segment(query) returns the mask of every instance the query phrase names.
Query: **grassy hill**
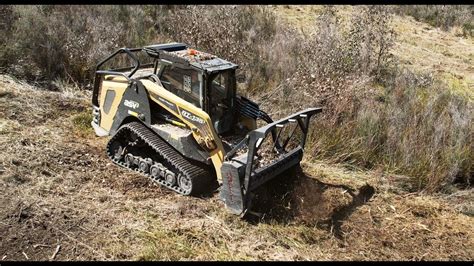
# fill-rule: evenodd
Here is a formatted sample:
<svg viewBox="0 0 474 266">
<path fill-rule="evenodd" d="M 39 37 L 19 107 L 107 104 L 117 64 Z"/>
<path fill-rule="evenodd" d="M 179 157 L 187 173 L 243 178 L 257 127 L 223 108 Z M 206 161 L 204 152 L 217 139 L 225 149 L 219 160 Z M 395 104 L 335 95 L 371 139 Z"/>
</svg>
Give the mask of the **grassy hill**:
<svg viewBox="0 0 474 266">
<path fill-rule="evenodd" d="M 443 77 L 450 83 L 452 89 L 456 92 L 468 97 L 472 102 L 474 95 L 474 39 L 470 36 L 463 36 L 461 27 L 453 27 L 448 32 L 424 22 L 416 21 L 412 16 L 405 16 L 395 15 L 391 24 L 397 36 L 394 46 L 390 52 L 397 57 L 401 64 L 416 72 L 432 71 L 436 75 Z M 315 28 L 313 27 L 316 22 L 317 16 L 321 14 L 324 6 L 294 5 L 287 6 L 273 6 L 271 9 L 282 19 L 287 21 L 302 33 L 307 35 L 314 32 Z M 337 6 L 336 8 L 342 19 L 350 17 L 353 12 L 356 12 L 353 6 Z"/>
</svg>

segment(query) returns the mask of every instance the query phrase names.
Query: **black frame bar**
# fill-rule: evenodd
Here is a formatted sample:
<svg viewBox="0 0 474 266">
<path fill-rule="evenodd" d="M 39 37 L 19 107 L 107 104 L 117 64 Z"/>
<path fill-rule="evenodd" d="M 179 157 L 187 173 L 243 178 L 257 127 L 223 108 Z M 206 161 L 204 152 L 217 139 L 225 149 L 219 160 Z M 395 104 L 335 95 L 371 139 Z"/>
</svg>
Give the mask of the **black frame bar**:
<svg viewBox="0 0 474 266">
<path fill-rule="evenodd" d="M 98 100 L 98 96 L 100 84 L 101 76 L 104 75 L 113 75 L 122 76 L 126 78 L 130 82 L 133 75 L 141 68 L 139 67 L 152 66 L 155 64 L 154 63 L 150 63 L 143 65 L 141 65 L 140 61 L 134 53 L 138 52 L 143 51 L 143 48 L 125 48 L 125 47 L 117 50 L 113 53 L 98 63 L 96 67 L 93 93 L 92 102 L 94 106 L 99 106 Z M 107 62 L 113 58 L 120 54 L 124 54 L 124 53 L 128 55 L 133 61 L 133 65 L 129 67 L 120 68 L 116 69 L 103 70 L 99 69 Z M 127 70 L 132 70 L 127 76 L 123 71 Z"/>
</svg>

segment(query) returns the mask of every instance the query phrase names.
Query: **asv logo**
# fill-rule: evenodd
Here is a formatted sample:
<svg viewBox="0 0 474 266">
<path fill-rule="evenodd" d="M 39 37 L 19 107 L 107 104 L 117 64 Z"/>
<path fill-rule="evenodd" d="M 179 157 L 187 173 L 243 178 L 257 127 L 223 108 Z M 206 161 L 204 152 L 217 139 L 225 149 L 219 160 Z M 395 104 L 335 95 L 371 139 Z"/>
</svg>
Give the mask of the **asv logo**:
<svg viewBox="0 0 474 266">
<path fill-rule="evenodd" d="M 203 119 L 196 116 L 184 110 L 181 111 L 182 116 L 192 121 L 199 122 L 197 123 L 203 124 L 205 123 Z"/>
<path fill-rule="evenodd" d="M 139 103 L 136 102 L 131 100 L 125 100 L 124 103 L 125 106 L 135 109 L 139 107 Z"/>
</svg>

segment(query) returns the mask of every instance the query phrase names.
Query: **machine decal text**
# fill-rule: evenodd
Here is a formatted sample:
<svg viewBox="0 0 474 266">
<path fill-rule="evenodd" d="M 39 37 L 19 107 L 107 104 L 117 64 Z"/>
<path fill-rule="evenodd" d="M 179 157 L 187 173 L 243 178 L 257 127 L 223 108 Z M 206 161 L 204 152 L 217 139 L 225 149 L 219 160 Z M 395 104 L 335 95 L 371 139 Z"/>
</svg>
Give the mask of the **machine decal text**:
<svg viewBox="0 0 474 266">
<path fill-rule="evenodd" d="M 125 100 L 124 103 L 125 106 L 135 109 L 139 107 L 139 103 L 136 102 L 131 100 Z"/>
<path fill-rule="evenodd" d="M 181 115 L 186 118 L 192 121 L 196 122 L 200 124 L 204 124 L 206 122 L 203 119 L 192 114 L 185 110 L 181 110 Z"/>
</svg>

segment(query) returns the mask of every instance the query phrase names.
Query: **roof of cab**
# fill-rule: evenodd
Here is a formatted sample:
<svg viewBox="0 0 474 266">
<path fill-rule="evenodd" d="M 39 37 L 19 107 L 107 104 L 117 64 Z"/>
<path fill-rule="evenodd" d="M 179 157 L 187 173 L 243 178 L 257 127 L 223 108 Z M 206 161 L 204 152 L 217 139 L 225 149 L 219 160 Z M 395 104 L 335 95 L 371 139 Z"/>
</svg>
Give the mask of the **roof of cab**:
<svg viewBox="0 0 474 266">
<path fill-rule="evenodd" d="M 191 65 L 196 68 L 204 70 L 208 72 L 214 72 L 229 69 L 234 69 L 238 67 L 238 65 L 220 58 L 214 55 L 204 52 L 189 48 L 186 44 L 180 43 L 168 43 L 166 44 L 160 44 L 148 46 L 144 47 L 145 52 L 147 52 L 150 56 L 167 60 L 176 63 L 186 64 Z"/>
</svg>

